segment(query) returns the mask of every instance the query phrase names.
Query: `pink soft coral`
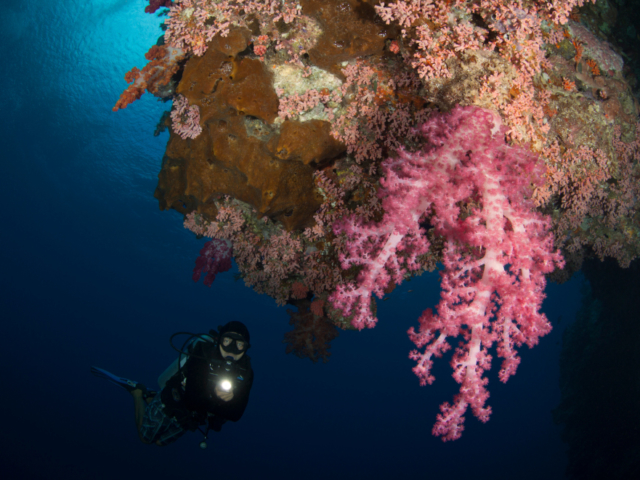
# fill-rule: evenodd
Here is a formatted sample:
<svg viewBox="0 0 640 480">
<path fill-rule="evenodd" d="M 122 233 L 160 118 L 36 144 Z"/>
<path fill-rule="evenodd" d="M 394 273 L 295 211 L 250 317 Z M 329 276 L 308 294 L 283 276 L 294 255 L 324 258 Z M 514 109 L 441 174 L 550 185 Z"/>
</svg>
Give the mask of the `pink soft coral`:
<svg viewBox="0 0 640 480">
<path fill-rule="evenodd" d="M 200 256 L 196 259 L 196 263 L 193 272 L 193 279 L 196 283 L 203 273 L 205 275 L 203 281 L 204 285 L 210 287 L 214 281 L 217 274 L 230 270 L 232 266 L 231 258 L 232 260 L 233 251 L 231 242 L 221 239 L 215 238 L 205 243 L 200 252 Z"/>
<path fill-rule="evenodd" d="M 531 347 L 551 328 L 545 316 L 539 312 L 544 295 L 545 274 L 564 264 L 560 254 L 553 251 L 553 240 L 548 219 L 533 210 L 530 185 L 540 182 L 541 170 L 536 157 L 524 148 L 508 146 L 504 141 L 506 130 L 495 113 L 475 107 L 458 107 L 448 114 L 436 114 L 418 129 L 427 143 L 421 152 L 411 153 L 404 151 L 383 163 L 384 177 L 380 194 L 385 215 L 380 223 L 365 223 L 353 216 L 335 224 L 336 233 L 346 235 L 345 253 L 341 258 L 343 268 L 362 266 L 356 283 L 341 285 L 329 299 L 358 328 L 374 325 L 376 320 L 371 310 L 372 294 L 380 296 L 391 281 L 397 284 L 412 270 L 418 268 L 419 256 L 429 248 L 422 225 L 428 216 L 436 234 L 445 239 L 444 266 L 442 277 L 442 296 L 435 315 L 430 308 L 421 315 L 419 332 L 409 331 L 410 337 L 423 352 L 414 349 L 410 357 L 418 362 L 414 370 L 423 385 L 434 381 L 431 369 L 433 356 L 439 357 L 450 348 L 448 338 L 463 337 L 451 361 L 456 381 L 462 385 L 453 405 L 444 404 L 433 431 L 445 440 L 458 439 L 463 429 L 463 415 L 469 405 L 480 420 L 487 421 L 492 410 L 484 405 L 488 396 L 484 371 L 490 367 L 491 357 L 487 352 L 496 341 L 498 355 L 504 359 L 499 378 L 505 382 L 515 371 L 520 360 L 515 349 L 525 343 Z"/>
<path fill-rule="evenodd" d="M 173 130 L 184 139 L 190 138 L 193 139 L 197 137 L 202 131 L 202 127 L 200 125 L 200 116 L 199 107 L 196 105 L 190 106 L 187 98 L 178 94 L 174 101 L 174 107 L 171 113 L 172 125 Z"/>
</svg>

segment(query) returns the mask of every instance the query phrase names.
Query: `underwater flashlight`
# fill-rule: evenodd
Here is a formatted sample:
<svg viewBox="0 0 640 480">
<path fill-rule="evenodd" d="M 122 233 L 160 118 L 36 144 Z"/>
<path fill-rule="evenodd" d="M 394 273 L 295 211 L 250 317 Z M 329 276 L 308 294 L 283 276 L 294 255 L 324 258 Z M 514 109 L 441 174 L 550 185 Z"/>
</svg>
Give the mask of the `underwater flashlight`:
<svg viewBox="0 0 640 480">
<path fill-rule="evenodd" d="M 221 381 L 219 384 L 222 389 L 223 390 L 227 392 L 231 390 L 232 386 L 231 382 L 230 381 L 225 379 L 226 380 Z"/>
</svg>

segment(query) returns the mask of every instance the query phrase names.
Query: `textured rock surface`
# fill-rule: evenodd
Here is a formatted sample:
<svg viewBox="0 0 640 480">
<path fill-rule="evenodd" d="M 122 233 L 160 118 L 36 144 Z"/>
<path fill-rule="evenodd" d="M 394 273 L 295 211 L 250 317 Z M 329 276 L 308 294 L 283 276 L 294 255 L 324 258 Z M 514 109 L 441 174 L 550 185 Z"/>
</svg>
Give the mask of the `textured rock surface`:
<svg viewBox="0 0 640 480">
<path fill-rule="evenodd" d="M 226 38 L 216 38 L 203 57 L 192 57 L 186 65 L 177 92 L 187 98 L 190 104 L 199 106 L 203 133 L 193 140 L 184 140 L 172 132 L 167 148 L 156 194 L 162 209 L 173 208 L 183 213 L 195 210 L 211 219 L 217 214 L 212 201 L 224 195 L 230 195 L 254 206 L 259 213 L 282 222 L 287 229 L 297 229 L 308 225 L 320 204 L 313 192 L 313 172 L 321 162 L 341 153 L 345 149 L 329 136 L 329 123 L 316 121 L 304 125 L 287 120 L 280 129 L 273 126 L 278 110 L 278 100 L 272 85 L 271 74 L 263 62 L 240 55 L 248 47 L 249 31 L 236 29 Z"/>
<path fill-rule="evenodd" d="M 172 131 L 155 194 L 162 210 L 172 208 L 182 213 L 197 212 L 212 220 L 217 212 L 212 200 L 228 195 L 250 204 L 257 210 L 259 216 L 266 215 L 272 220 L 281 222 L 287 230 L 298 230 L 313 224 L 313 216 L 323 200 L 314 193 L 313 173 L 345 153 L 345 146 L 331 135 L 329 122 L 321 120 L 295 121 L 278 119 L 278 98 L 275 91 L 273 69 L 281 67 L 261 61 L 254 55 L 250 46 L 252 32 L 243 28 L 232 28 L 227 38 L 216 36 L 203 56 L 190 58 L 184 68 L 176 93 L 187 98 L 190 104 L 199 107 L 202 132 L 197 138 L 184 140 Z M 309 66 L 317 66 L 340 77 L 343 62 L 362 56 L 382 53 L 389 28 L 376 16 L 372 6 L 355 0 L 336 2 L 305 0 L 301 2 L 305 14 L 317 25 L 316 36 L 307 42 L 314 45 L 305 57 Z M 290 25 L 279 24 L 278 28 L 285 31 Z"/>
</svg>

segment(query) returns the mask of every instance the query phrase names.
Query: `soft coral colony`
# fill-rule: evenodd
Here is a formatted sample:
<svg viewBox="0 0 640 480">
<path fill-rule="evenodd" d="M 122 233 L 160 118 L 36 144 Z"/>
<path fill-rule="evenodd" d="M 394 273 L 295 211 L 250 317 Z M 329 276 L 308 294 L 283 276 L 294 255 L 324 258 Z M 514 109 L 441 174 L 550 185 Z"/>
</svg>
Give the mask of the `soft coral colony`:
<svg viewBox="0 0 640 480">
<path fill-rule="evenodd" d="M 535 345 L 551 328 L 541 309 L 547 273 L 562 279 L 579 268 L 582 255 L 613 256 L 625 267 L 638 255 L 638 106 L 622 74 L 622 58 L 578 20 L 586 0 L 400 0 L 392 3 L 358 0 L 150 0 L 147 11 L 166 15 L 163 37 L 147 52 L 148 65 L 127 73 L 128 86 L 114 109 L 124 108 L 147 91 L 173 103 L 173 112 L 162 119 L 172 128 L 155 194 L 162 209 L 174 208 L 185 216 L 185 227 L 208 238 L 193 274 L 210 286 L 217 273 L 230 269 L 232 256 L 246 284 L 282 304 L 292 304 L 288 350 L 316 361 L 329 359 L 329 344 L 339 329 L 373 327 L 377 322 L 375 297 L 382 298 L 403 281 L 442 265 L 442 295 L 435 310 L 428 308 L 408 335 L 418 348 L 411 353 L 421 385 L 433 382 L 432 362 L 457 343 L 450 362 L 461 389 L 451 403 L 442 404 L 433 433 L 448 441 L 460 437 L 467 408 L 483 422 L 490 418 L 486 372 L 492 363 L 491 347 L 501 359 L 500 380 L 505 381 L 518 369 L 518 347 Z"/>
</svg>

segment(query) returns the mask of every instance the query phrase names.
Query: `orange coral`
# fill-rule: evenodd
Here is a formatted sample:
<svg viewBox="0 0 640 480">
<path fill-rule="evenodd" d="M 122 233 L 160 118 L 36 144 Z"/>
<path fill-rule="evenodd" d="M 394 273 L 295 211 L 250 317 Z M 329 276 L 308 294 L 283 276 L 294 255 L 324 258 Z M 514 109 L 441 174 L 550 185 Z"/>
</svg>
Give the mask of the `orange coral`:
<svg viewBox="0 0 640 480">
<path fill-rule="evenodd" d="M 124 108 L 128 105 L 141 97 L 145 90 L 151 93 L 159 93 L 160 89 L 169 83 L 172 76 L 177 72 L 180 62 L 185 56 L 183 51 L 179 49 L 169 47 L 153 45 L 145 55 L 145 58 L 150 62 L 141 70 L 134 66 L 125 76 L 125 80 L 131 84 L 121 95 L 119 99 L 113 108 L 113 112 Z"/>
<path fill-rule="evenodd" d="M 573 82 L 566 78 L 563 78 L 563 88 L 568 91 L 572 91 L 575 90 L 575 82 Z"/>
<path fill-rule="evenodd" d="M 574 58 L 575 63 L 579 62 L 582 57 L 582 56 L 584 49 L 583 45 L 578 41 L 574 39 L 572 42 L 573 45 L 576 50 L 576 54 Z"/>
<path fill-rule="evenodd" d="M 598 66 L 594 59 L 587 59 L 586 64 L 590 67 L 591 71 L 594 76 L 598 76 L 601 74 Z"/>
</svg>

